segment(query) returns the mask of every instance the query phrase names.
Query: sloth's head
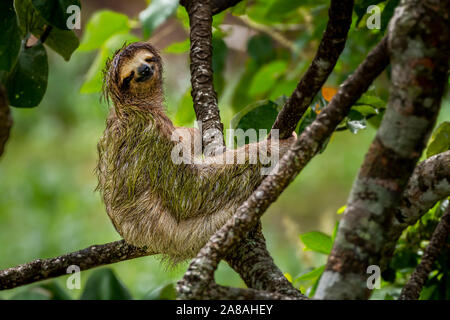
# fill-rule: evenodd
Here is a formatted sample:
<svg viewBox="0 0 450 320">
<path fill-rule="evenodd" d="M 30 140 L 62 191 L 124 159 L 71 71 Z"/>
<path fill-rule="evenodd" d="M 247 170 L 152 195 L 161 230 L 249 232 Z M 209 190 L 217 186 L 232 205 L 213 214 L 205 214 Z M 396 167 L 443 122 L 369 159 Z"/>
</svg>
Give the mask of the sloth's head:
<svg viewBox="0 0 450 320">
<path fill-rule="evenodd" d="M 151 104 L 160 102 L 162 98 L 162 62 L 157 50 L 148 43 L 140 42 L 136 42 L 123 47 L 117 51 L 112 59 L 107 62 L 104 79 L 104 94 L 106 98 L 111 98 L 115 104 L 126 105 L 126 104 L 139 105 Z"/>
</svg>

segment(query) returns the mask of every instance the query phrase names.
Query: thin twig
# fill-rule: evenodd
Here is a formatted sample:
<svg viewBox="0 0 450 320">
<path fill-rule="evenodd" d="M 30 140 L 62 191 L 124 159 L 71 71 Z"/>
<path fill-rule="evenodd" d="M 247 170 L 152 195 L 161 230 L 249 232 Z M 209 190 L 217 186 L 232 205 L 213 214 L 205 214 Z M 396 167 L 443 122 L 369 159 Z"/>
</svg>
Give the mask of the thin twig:
<svg viewBox="0 0 450 320">
<path fill-rule="evenodd" d="M 329 10 L 329 20 L 316 54 L 310 66 L 300 81 L 284 107 L 278 115 L 272 129 L 280 129 L 279 136 L 282 139 L 288 138 L 296 128 L 297 124 L 306 110 L 310 105 L 313 99 L 325 82 L 336 64 L 339 57 L 345 46 L 348 31 L 352 22 L 353 0 L 332 0 Z"/>
</svg>

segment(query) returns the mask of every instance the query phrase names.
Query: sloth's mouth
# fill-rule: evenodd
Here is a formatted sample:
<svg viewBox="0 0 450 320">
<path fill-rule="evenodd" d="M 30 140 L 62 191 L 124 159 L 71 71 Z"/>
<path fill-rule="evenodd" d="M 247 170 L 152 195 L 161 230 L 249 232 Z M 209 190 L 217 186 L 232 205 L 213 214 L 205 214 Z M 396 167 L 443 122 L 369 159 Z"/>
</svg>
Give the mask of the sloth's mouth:
<svg viewBox="0 0 450 320">
<path fill-rule="evenodd" d="M 152 74 L 147 74 L 136 78 L 135 81 L 141 83 L 139 82 L 144 82 L 151 78 Z"/>
</svg>

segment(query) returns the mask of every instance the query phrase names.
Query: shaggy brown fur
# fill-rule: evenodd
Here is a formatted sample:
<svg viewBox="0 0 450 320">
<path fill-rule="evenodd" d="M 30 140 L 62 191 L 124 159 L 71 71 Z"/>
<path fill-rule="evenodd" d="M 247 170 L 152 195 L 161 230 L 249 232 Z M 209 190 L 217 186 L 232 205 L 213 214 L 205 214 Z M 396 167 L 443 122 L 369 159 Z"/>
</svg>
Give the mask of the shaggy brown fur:
<svg viewBox="0 0 450 320">
<path fill-rule="evenodd" d="M 172 140 L 172 134 L 176 128 L 165 114 L 163 106 L 162 71 L 163 69 L 161 59 L 156 50 L 148 43 L 134 43 L 119 50 L 108 64 L 105 74 L 104 91 L 106 97 L 112 100 L 114 106 L 107 121 L 107 127 L 98 145 L 99 159 L 97 168 L 98 188 L 101 191 L 107 212 L 119 234 L 129 243 L 138 246 L 147 246 L 153 253 L 162 253 L 174 262 L 193 257 L 207 241 L 215 231 L 222 226 L 244 200 L 251 194 L 264 178 L 260 171 L 262 167 L 261 161 L 253 164 L 250 160 L 257 155 L 257 148 L 264 148 L 266 142 L 251 144 L 235 150 L 228 150 L 222 155 L 214 157 L 201 157 L 183 151 L 183 156 L 187 163 L 176 164 L 172 160 L 171 155 L 178 142 Z M 279 151 L 281 157 L 295 138 L 279 141 L 279 146 L 267 144 L 268 152 Z M 186 130 L 182 139 L 183 150 L 192 150 L 187 138 L 196 137 L 201 140 L 198 130 L 190 128 Z M 242 156 L 246 159 L 243 164 L 220 164 L 219 160 L 229 156 L 235 159 Z M 153 71 L 150 77 L 139 77 L 139 70 L 145 69 L 145 64 Z M 195 157 L 198 163 L 192 163 Z"/>
</svg>

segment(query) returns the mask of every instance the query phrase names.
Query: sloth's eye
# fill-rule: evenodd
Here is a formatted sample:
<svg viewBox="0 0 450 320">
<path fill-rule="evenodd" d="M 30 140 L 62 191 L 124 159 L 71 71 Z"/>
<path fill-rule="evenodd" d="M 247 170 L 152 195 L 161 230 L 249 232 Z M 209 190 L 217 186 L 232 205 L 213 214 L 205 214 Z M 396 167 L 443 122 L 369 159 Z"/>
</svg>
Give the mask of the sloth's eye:
<svg viewBox="0 0 450 320">
<path fill-rule="evenodd" d="M 124 79 L 123 82 L 125 84 L 129 84 L 129 82 L 133 79 L 134 75 L 134 71 L 132 71 L 129 76 Z"/>
<path fill-rule="evenodd" d="M 148 62 L 156 62 L 156 58 L 154 57 L 148 57 L 150 58 L 146 58 L 145 61 Z"/>
</svg>

